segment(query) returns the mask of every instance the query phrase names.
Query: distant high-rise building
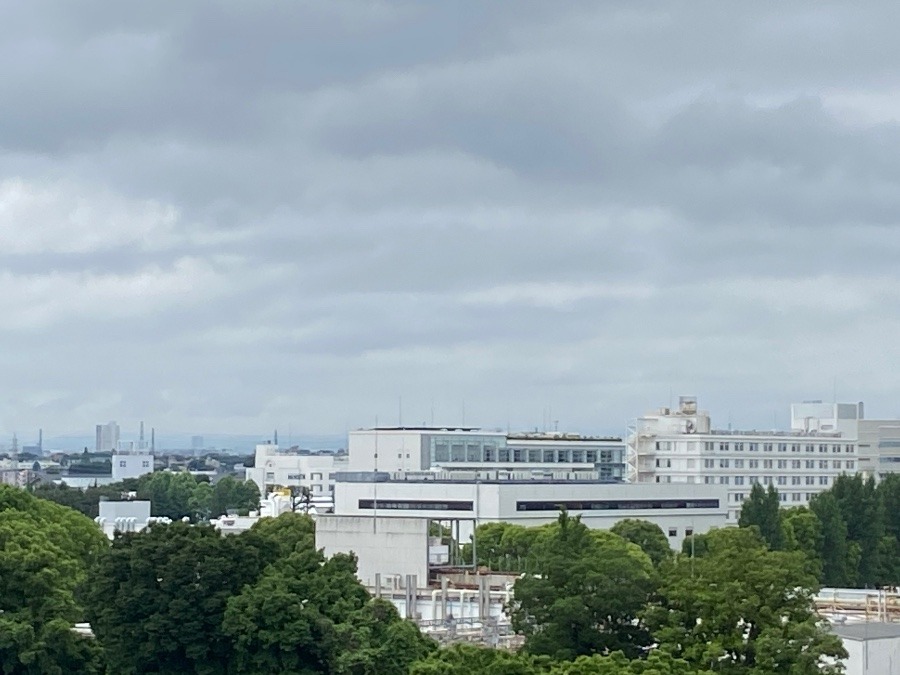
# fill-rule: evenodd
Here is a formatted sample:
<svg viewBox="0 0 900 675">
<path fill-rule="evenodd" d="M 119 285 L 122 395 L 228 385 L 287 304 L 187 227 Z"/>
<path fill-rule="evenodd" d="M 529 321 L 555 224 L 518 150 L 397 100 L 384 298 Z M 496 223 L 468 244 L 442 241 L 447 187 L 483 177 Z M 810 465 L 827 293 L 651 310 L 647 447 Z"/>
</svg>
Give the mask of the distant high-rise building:
<svg viewBox="0 0 900 675">
<path fill-rule="evenodd" d="M 107 424 L 96 425 L 96 433 L 95 450 L 98 452 L 107 452 L 116 449 L 120 439 L 120 430 L 118 425 L 115 421 L 111 421 Z"/>
<path fill-rule="evenodd" d="M 192 436 L 191 445 L 192 449 L 196 451 L 204 449 L 205 445 L 204 444 L 204 437 L 199 435 L 194 435 L 196 436 Z"/>
</svg>

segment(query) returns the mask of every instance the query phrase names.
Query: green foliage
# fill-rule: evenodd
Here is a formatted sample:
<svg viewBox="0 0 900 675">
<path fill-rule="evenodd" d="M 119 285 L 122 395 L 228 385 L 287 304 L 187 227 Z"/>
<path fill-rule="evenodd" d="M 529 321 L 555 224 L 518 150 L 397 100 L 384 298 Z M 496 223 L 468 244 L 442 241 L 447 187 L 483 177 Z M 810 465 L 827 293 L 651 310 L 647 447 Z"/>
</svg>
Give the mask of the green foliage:
<svg viewBox="0 0 900 675">
<path fill-rule="evenodd" d="M 434 647 L 413 625 L 402 621 L 393 606 L 383 601 L 372 601 L 355 576 L 356 565 L 354 557 L 339 554 L 325 561 L 320 552 L 307 548 L 291 553 L 268 568 L 257 582 L 229 601 L 223 624 L 223 632 L 233 639 L 235 647 L 234 672 L 246 675 L 271 672 L 352 674 L 357 675 L 404 675 L 412 662 L 425 655 Z"/>
<path fill-rule="evenodd" d="M 225 476 L 218 481 L 213 488 L 210 503 L 210 516 L 215 518 L 226 513 L 230 510 L 236 510 L 239 514 L 246 515 L 249 511 L 259 509 L 260 493 L 258 486 L 252 481 L 241 481 L 231 476 Z"/>
<path fill-rule="evenodd" d="M 739 518 L 739 527 L 746 527 L 755 526 L 772 551 L 782 550 L 785 546 L 785 537 L 781 519 L 779 495 L 773 486 L 769 486 L 767 490 L 757 483 L 752 488 L 748 498 L 742 506 Z"/>
<path fill-rule="evenodd" d="M 699 668 L 718 673 L 736 673 L 810 675 L 840 672 L 826 662 L 829 657 L 846 656 L 838 638 L 822 627 L 812 609 L 811 597 L 818 581 L 810 574 L 805 556 L 798 552 L 771 551 L 755 528 L 715 530 L 706 535 L 706 554 L 693 560 L 681 556 L 664 570 L 657 600 L 646 612 L 645 618 L 662 650 Z"/>
<path fill-rule="evenodd" d="M 548 657 L 531 655 L 526 653 L 514 653 L 462 644 L 458 644 L 433 653 L 426 659 L 413 664 L 409 671 L 410 675 L 506 675 L 542 675 L 549 672 L 553 662 Z"/>
<path fill-rule="evenodd" d="M 633 657 L 647 641 L 647 632 L 635 621 L 653 589 L 653 570 L 651 561 L 637 546 L 612 533 L 591 531 L 577 517 L 571 518 L 563 511 L 556 524 L 542 531 L 534 546 L 535 573 L 525 575 L 517 580 L 509 612 L 514 629 L 526 636 L 525 650 L 534 654 L 545 654 L 560 659 L 570 659 L 580 655 L 620 650 Z"/>
<path fill-rule="evenodd" d="M 121 484 L 116 484 L 100 486 L 93 486 L 83 489 L 68 486 L 64 483 L 60 485 L 50 483 L 35 486 L 32 491 L 35 496 L 76 510 L 92 519 L 99 515 L 99 504 L 101 498 L 117 500 L 122 498 L 123 488 Z"/>
<path fill-rule="evenodd" d="M 225 537 L 209 526 L 176 522 L 171 525 L 155 525 L 142 532 L 117 536 L 110 550 L 99 562 L 91 577 L 86 597 L 86 607 L 93 630 L 105 649 L 111 671 L 123 675 L 146 673 L 195 673 L 206 675 L 224 674 L 233 655 L 232 642 L 220 629 L 228 599 L 239 592 L 244 585 L 255 581 L 267 561 L 253 540 L 236 537 Z"/>
<path fill-rule="evenodd" d="M 634 519 L 623 519 L 613 526 L 610 531 L 639 546 L 643 552 L 647 554 L 655 567 L 672 557 L 673 553 L 665 534 L 659 526 L 646 520 Z"/>
<path fill-rule="evenodd" d="M 70 509 L 39 499 L 17 488 L 0 484 L 0 668 L 5 673 L 29 675 L 61 675 L 72 672 L 99 673 L 99 645 L 72 632 L 72 624 L 83 619 L 83 611 L 76 599 L 77 586 L 85 579 L 88 565 L 107 545 L 104 537 L 90 520 Z"/>
</svg>

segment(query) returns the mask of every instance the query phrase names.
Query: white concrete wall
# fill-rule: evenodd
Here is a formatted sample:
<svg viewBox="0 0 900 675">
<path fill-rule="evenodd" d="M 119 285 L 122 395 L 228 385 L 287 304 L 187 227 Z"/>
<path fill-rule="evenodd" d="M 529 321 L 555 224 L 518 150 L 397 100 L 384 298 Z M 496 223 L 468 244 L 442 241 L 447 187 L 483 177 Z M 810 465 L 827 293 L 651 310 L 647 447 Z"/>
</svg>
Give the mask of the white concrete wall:
<svg viewBox="0 0 900 675">
<path fill-rule="evenodd" d="M 414 430 L 359 430 L 348 433 L 349 471 L 373 471 L 376 467 L 375 453 L 378 452 L 377 471 L 418 471 L 423 469 L 421 458 L 423 432 Z"/>
<path fill-rule="evenodd" d="M 324 550 L 325 555 L 330 557 L 336 553 L 355 553 L 359 559 L 358 576 L 364 584 L 374 585 L 376 574 L 382 574 L 382 583 L 387 584 L 393 578 L 405 579 L 406 574 L 417 575 L 417 584 L 423 587 L 427 584 L 428 566 L 428 521 L 420 518 L 391 518 L 364 516 L 319 515 L 316 521 L 316 547 Z"/>
<path fill-rule="evenodd" d="M 900 671 L 900 639 L 895 638 L 863 640 L 844 639 L 843 644 L 849 656 L 844 662 L 846 670 L 844 675 L 897 675 Z"/>
<path fill-rule="evenodd" d="M 114 453 L 111 458 L 112 468 L 112 475 L 114 482 L 129 478 L 136 478 L 148 473 L 154 472 L 154 459 L 152 455 L 148 454 L 120 454 Z"/>
</svg>

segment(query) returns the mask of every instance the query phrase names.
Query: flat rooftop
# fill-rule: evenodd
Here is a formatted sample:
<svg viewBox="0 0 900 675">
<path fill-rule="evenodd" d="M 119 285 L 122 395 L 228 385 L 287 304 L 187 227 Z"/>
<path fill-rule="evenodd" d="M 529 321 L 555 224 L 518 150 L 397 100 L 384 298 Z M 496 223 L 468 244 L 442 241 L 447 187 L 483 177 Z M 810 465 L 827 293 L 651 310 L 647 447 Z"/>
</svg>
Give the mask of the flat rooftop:
<svg viewBox="0 0 900 675">
<path fill-rule="evenodd" d="M 861 641 L 870 640 L 900 638 L 900 623 L 868 622 L 867 623 L 837 624 L 831 624 L 831 628 L 833 632 L 843 639 L 848 639 Z"/>
</svg>

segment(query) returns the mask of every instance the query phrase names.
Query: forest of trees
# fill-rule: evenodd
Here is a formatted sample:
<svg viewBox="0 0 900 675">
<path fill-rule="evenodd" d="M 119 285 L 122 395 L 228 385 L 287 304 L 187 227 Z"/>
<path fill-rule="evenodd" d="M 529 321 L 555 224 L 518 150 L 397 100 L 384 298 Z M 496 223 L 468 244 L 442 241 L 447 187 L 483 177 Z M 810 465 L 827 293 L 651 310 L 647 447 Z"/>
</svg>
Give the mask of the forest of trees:
<svg viewBox="0 0 900 675">
<path fill-rule="evenodd" d="M 14 674 L 240 675 L 268 673 L 380 675 L 574 675 L 819 674 L 840 673 L 841 643 L 814 614 L 810 597 L 833 568 L 862 580 L 865 574 L 887 574 L 884 561 L 869 573 L 859 560 L 862 550 L 880 550 L 886 559 L 896 511 L 887 513 L 894 489 L 845 478 L 807 509 L 777 510 L 778 495 L 757 488 L 746 505 L 740 525 L 699 535 L 687 552 L 670 552 L 664 532 L 647 521 L 623 520 L 610 531 L 592 530 L 564 511 L 553 524 L 531 528 L 493 522 L 476 529 L 478 563 L 520 573 L 507 610 L 515 630 L 524 637 L 524 646 L 516 653 L 464 645 L 442 648 L 401 617 L 389 602 L 373 599 L 355 577 L 355 558 L 343 554 L 327 559 L 314 547 L 314 521 L 298 513 L 262 520 L 245 534 L 224 536 L 210 526 L 177 522 L 119 536 L 109 544 L 87 515 L 16 488 L 0 485 L 0 672 Z M 872 505 L 867 525 L 847 522 L 858 501 Z M 90 621 L 95 638 L 83 637 L 70 629 L 78 621 Z M 171 485 L 172 509 L 191 501 Z M 844 541 L 841 564 L 824 542 Z M 471 558 L 471 545 L 461 552 Z"/>
</svg>

